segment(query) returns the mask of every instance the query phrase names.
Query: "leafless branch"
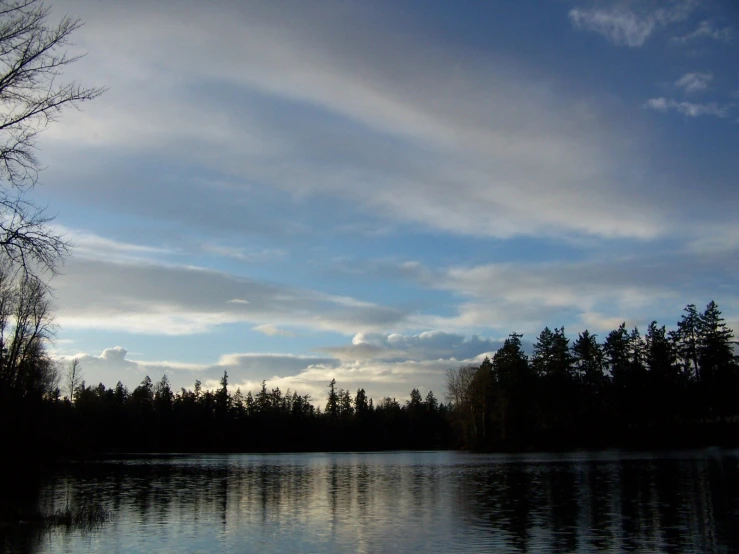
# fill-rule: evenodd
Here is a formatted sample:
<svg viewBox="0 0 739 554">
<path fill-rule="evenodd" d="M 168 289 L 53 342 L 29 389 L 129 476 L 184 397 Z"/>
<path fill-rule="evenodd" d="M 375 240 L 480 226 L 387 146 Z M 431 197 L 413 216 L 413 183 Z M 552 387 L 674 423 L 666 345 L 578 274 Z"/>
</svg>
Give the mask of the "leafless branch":
<svg viewBox="0 0 739 554">
<path fill-rule="evenodd" d="M 97 97 L 105 91 L 103 87 L 86 88 L 74 82 L 60 82 L 63 69 L 81 57 L 67 53 L 71 35 L 82 25 L 81 20 L 65 16 L 55 26 L 49 23 L 50 8 L 41 0 L 0 0 L 0 255 L 29 273 L 39 269 L 55 273 L 69 252 L 71 244 L 56 233 L 50 225 L 53 217 L 47 215 L 45 211 L 24 198 L 23 192 L 37 183 L 39 172 L 43 169 L 36 155 L 36 142 L 40 133 L 68 107 L 79 108 L 80 103 Z"/>
</svg>

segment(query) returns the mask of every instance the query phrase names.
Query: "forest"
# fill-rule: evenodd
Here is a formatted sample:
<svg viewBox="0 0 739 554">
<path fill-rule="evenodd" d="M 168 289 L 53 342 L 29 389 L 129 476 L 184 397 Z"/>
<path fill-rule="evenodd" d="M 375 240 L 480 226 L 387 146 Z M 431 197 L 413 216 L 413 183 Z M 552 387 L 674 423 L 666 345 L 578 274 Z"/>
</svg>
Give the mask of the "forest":
<svg viewBox="0 0 739 554">
<path fill-rule="evenodd" d="M 512 333 L 500 349 L 478 366 L 449 368 L 443 399 L 414 387 L 408 399 L 383 398 L 376 401 L 362 387 L 354 392 L 340 388 L 334 380 L 327 384 L 325 399 L 262 385 L 259 392 L 232 390 L 225 372 L 217 389 L 205 391 L 198 380 L 191 389 L 173 390 L 166 375 L 154 383 L 148 376 L 131 391 L 119 381 L 114 387 L 84 383 L 77 359 L 62 369 L 45 350 L 50 328 L 46 288 L 31 279 L 0 279 L 0 406 L 3 444 L 25 444 L 22 456 L 75 456 L 117 452 L 258 452 L 461 448 L 484 451 L 555 450 L 614 447 L 659 448 L 707 445 L 737 445 L 739 373 L 733 333 L 713 300 L 702 312 L 688 304 L 673 331 L 652 321 L 644 334 L 623 324 L 602 339 L 586 330 L 570 341 L 563 327 L 543 330 L 526 353 L 520 334 Z"/>
</svg>

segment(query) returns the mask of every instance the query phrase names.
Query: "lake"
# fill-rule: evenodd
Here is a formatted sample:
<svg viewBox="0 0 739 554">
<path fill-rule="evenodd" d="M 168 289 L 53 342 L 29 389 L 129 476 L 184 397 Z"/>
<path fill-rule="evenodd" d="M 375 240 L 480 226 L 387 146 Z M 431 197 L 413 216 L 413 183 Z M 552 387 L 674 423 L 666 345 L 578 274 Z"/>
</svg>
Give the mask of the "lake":
<svg viewBox="0 0 739 554">
<path fill-rule="evenodd" d="M 39 508 L 47 512 L 59 507 L 99 503 L 111 511 L 114 519 L 98 528 L 68 531 L 63 528 L 40 531 L 28 523 L 4 537 L 9 551 L 48 553 L 77 552 L 131 553 L 142 552 L 472 552 L 495 551 L 528 552 L 739 552 L 739 452 L 716 449 L 673 453 L 582 452 L 559 454 L 490 455 L 455 452 L 312 453 L 308 454 L 137 456 L 65 464 L 37 489 Z"/>
</svg>

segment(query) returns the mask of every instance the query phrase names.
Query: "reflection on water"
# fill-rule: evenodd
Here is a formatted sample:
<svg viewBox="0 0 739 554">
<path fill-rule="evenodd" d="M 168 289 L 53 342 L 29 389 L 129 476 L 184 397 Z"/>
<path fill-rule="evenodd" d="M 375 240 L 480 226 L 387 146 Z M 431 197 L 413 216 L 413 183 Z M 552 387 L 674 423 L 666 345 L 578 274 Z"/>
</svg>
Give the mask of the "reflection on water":
<svg viewBox="0 0 739 554">
<path fill-rule="evenodd" d="M 478 551 L 561 552 L 632 551 L 655 552 L 739 552 L 739 453 L 719 450 L 665 455 L 610 452 L 555 455 L 477 455 L 462 453 L 407 453 L 259 455 L 218 455 L 140 458 L 68 465 L 39 491 L 41 508 L 49 512 L 63 503 L 100 502 L 114 513 L 114 519 L 101 530 L 85 533 L 47 532 L 30 543 L 16 545 L 18 551 L 51 552 L 289 552 Z"/>
</svg>

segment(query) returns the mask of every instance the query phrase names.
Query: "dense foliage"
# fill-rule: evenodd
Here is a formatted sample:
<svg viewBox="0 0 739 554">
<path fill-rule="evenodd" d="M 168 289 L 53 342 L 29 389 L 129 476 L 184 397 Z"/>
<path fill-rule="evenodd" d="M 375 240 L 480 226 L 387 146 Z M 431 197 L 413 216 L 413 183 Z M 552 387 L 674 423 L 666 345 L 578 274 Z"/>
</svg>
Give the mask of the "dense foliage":
<svg viewBox="0 0 739 554">
<path fill-rule="evenodd" d="M 739 412 L 739 373 L 732 332 L 727 326 L 715 302 L 710 302 L 702 314 L 692 305 L 688 305 L 675 329 L 670 332 L 653 321 L 643 336 L 637 328 L 629 330 L 624 323 L 609 333 L 602 342 L 586 330 L 571 343 L 563 328 L 544 329 L 536 339 L 530 358 L 522 349 L 521 336 L 513 333 L 491 360 L 486 359 L 480 366 L 448 371 L 448 388 L 453 404 L 456 428 L 466 447 L 477 449 L 562 448 L 620 446 L 654 447 L 738 442 L 736 417 Z"/>
</svg>

